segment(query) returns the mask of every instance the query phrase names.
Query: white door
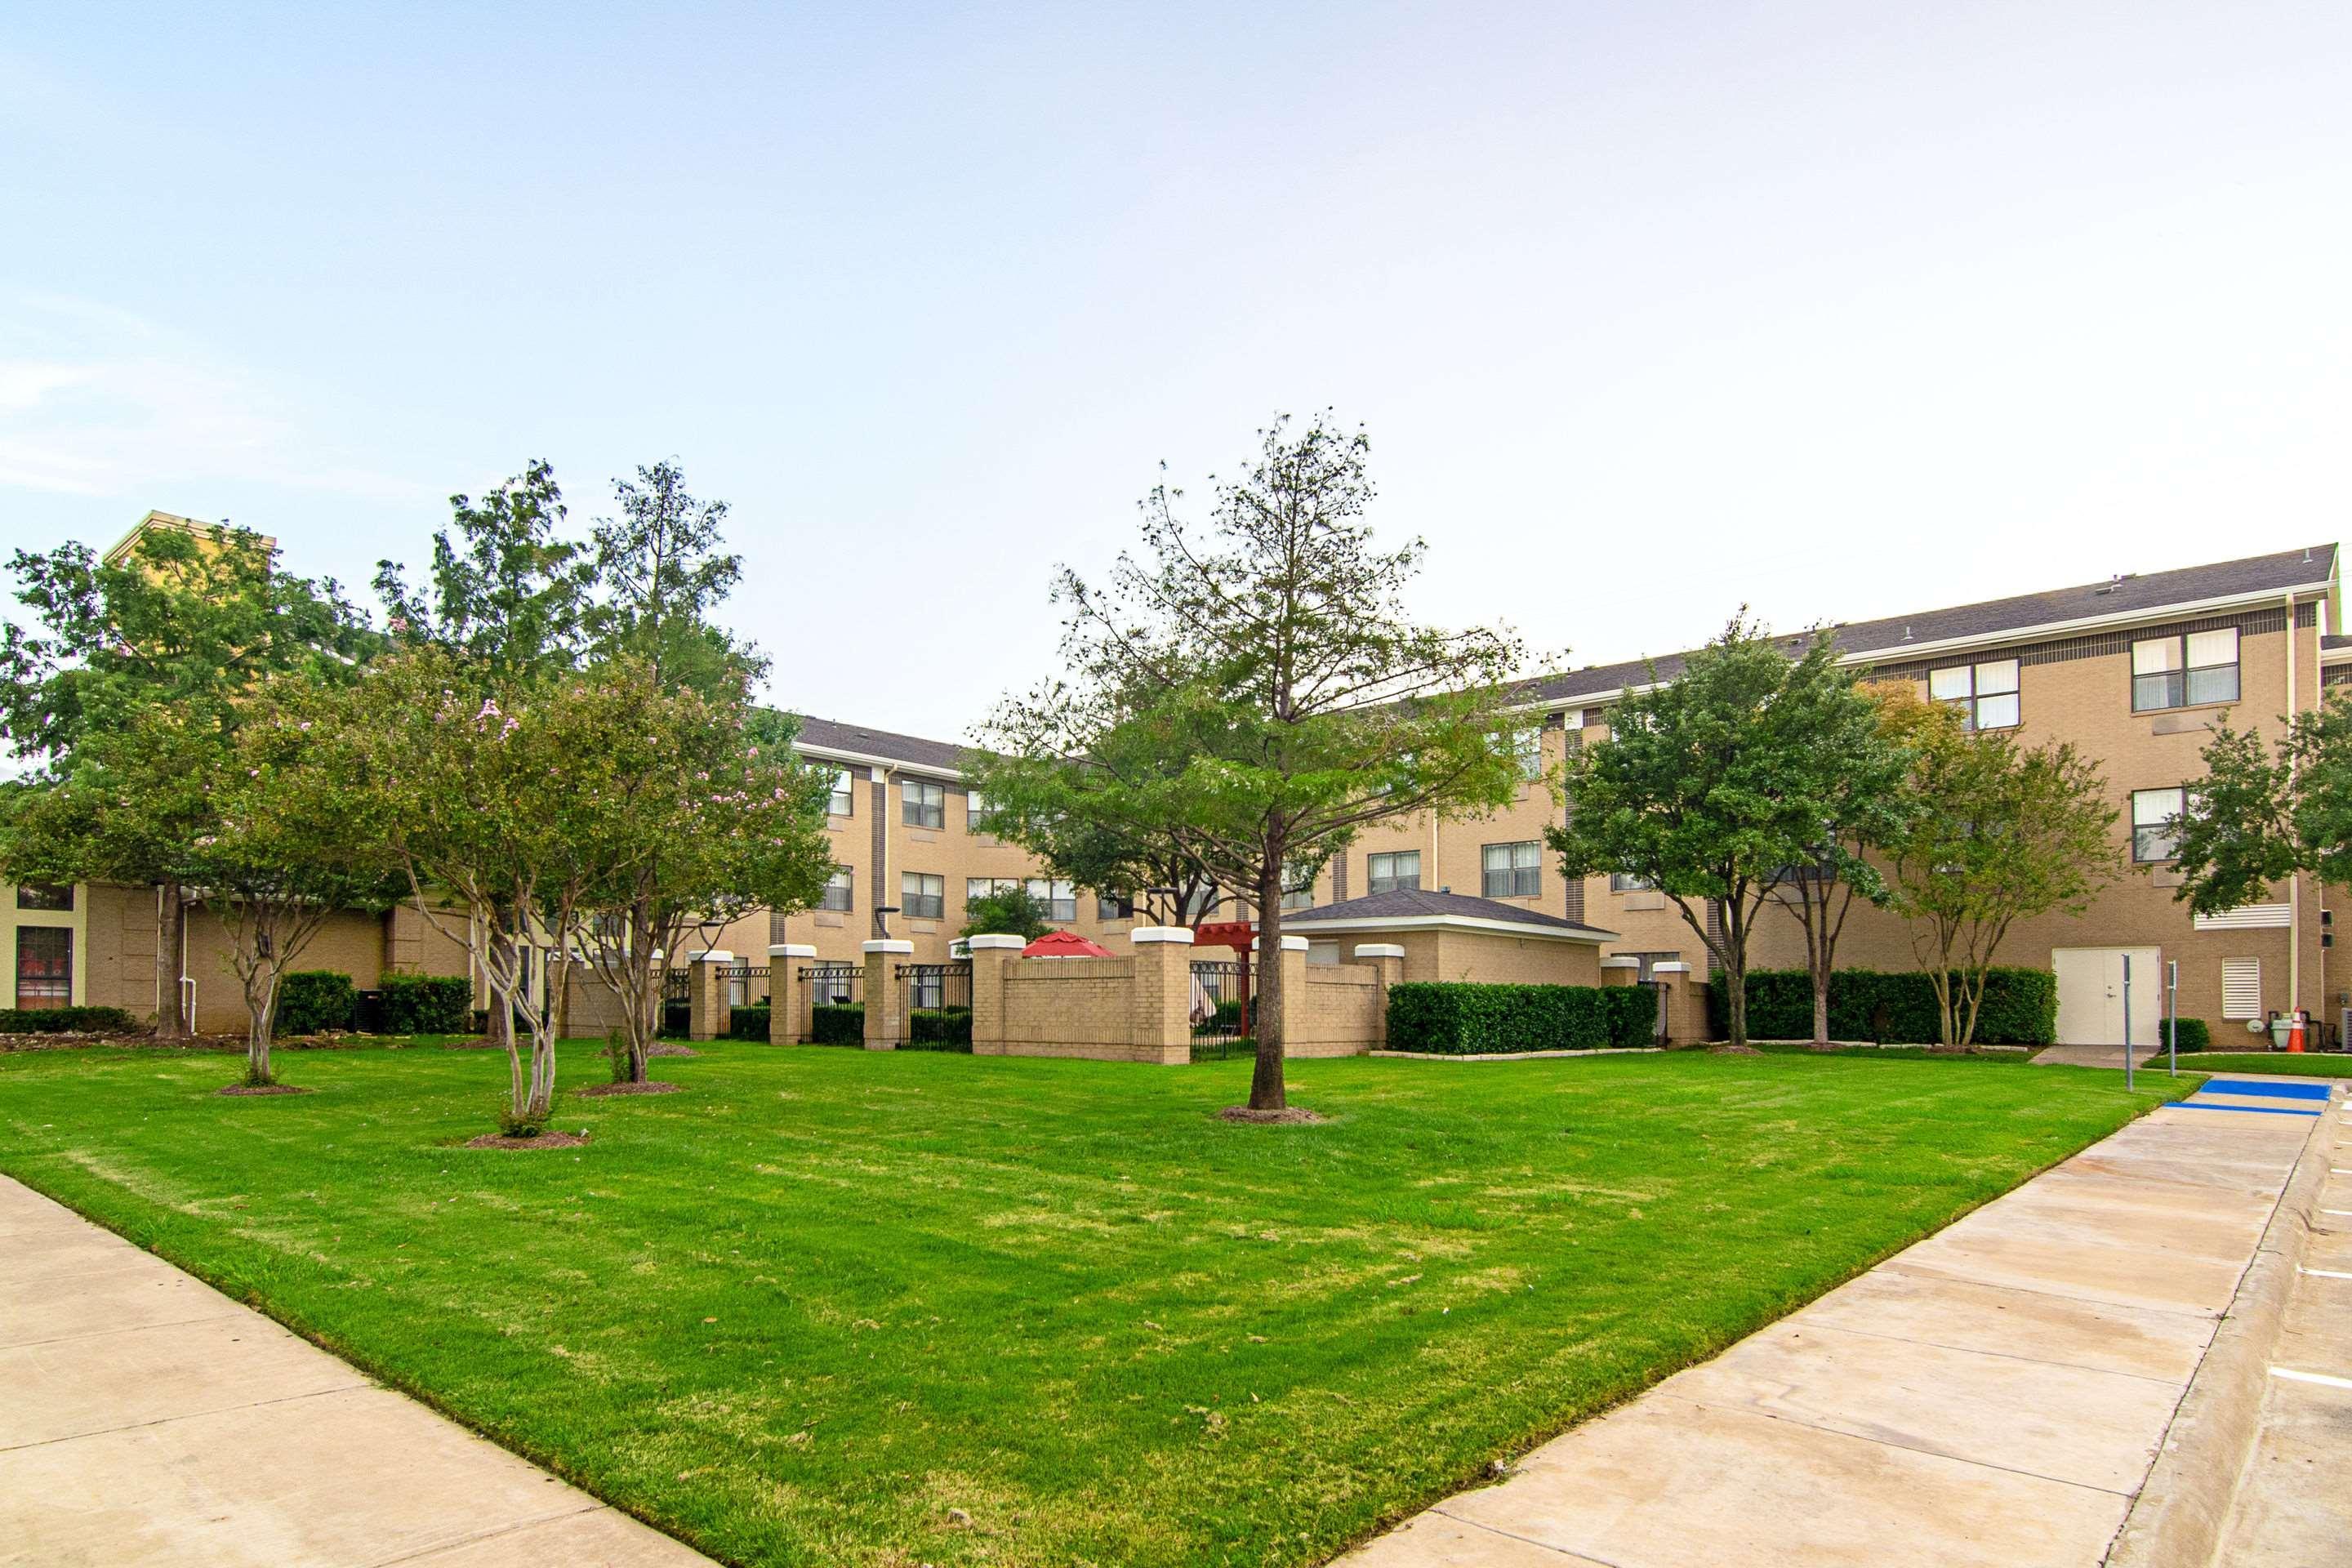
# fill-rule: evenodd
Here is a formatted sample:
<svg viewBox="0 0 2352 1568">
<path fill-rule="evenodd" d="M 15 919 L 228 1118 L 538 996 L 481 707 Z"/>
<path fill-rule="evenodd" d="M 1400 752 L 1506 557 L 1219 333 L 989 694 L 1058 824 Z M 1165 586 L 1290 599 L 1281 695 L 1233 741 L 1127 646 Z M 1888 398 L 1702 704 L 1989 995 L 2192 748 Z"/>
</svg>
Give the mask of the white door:
<svg viewBox="0 0 2352 1568">
<path fill-rule="evenodd" d="M 2114 1045 L 2126 1043 L 2125 961 L 2129 959 L 2129 1045 L 2153 1047 L 2158 1043 L 2162 996 L 2160 949 L 2149 948 L 2055 949 L 2053 957 L 2058 989 L 2057 1042 L 2067 1045 Z"/>
</svg>

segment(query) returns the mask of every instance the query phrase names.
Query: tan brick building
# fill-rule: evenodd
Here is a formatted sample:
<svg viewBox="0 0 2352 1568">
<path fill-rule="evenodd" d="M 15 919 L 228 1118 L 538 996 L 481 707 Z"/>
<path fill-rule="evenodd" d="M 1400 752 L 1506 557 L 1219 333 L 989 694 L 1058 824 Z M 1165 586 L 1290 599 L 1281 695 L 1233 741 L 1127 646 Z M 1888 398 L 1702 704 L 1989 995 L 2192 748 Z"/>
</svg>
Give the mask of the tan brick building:
<svg viewBox="0 0 2352 1568">
<path fill-rule="evenodd" d="M 2062 982 L 2062 1037 L 2092 1041 L 2119 1035 L 2121 957 L 2134 957 L 2133 1037 L 2154 1039 L 2153 978 L 2168 960 L 2179 962 L 2179 1011 L 2223 1027 L 2300 1005 L 2331 1025 L 2352 1001 L 2352 961 L 2335 958 L 2331 900 L 2308 878 L 2280 885 L 2268 900 L 2222 917 L 2195 920 L 2175 898 L 2160 822 L 2200 773 L 2199 752 L 2217 721 L 2274 734 L 2280 715 L 2313 709 L 2329 686 L 2352 681 L 2352 637 L 2341 637 L 2336 548 L 2325 545 L 1835 627 L 1843 659 L 1967 708 L 1972 722 L 2035 742 L 2069 739 L 2098 761 L 2122 818 L 2116 835 L 2134 868 L 2079 917 L 2044 917 L 2013 930 L 1999 956 L 2006 963 L 2056 968 Z M 1292 899 L 1300 910 L 1412 888 L 1483 898 L 1604 932 L 1598 953 L 1646 977 L 1660 964 L 1707 971 L 1706 946 L 1661 894 L 1616 877 L 1563 881 L 1542 837 L 1562 808 L 1540 775 L 1565 759 L 1567 746 L 1605 739 L 1610 705 L 1653 679 L 1646 662 L 1567 672 L 1528 683 L 1518 739 L 1530 775 L 1510 807 L 1478 820 L 1407 819 L 1368 831 Z M 961 780 L 961 746 L 810 719 L 801 750 L 843 771 L 832 827 L 845 870 L 835 908 L 727 932 L 734 951 L 757 962 L 761 940 L 814 945 L 821 959 L 856 963 L 860 942 L 879 935 L 875 904 L 900 905 L 887 934 L 912 940 L 918 963 L 945 959 L 967 896 L 992 879 L 1035 879 L 1024 853 L 989 836 Z M 1916 967 L 1902 922 L 1864 910 L 1848 922 L 1840 963 L 1895 970 Z M 1058 901 L 1057 922 L 1097 939 L 1120 936 L 1133 923 L 1122 906 L 1036 882 Z M 1800 967 L 1803 946 L 1793 919 L 1768 914 L 1755 939 L 1759 965 Z M 1591 947 L 1551 943 L 1569 981 L 1567 955 Z M 1657 660 L 1657 676 L 1671 679 L 1681 659 Z M 1221 912 L 1246 916 L 1240 900 Z"/>
</svg>

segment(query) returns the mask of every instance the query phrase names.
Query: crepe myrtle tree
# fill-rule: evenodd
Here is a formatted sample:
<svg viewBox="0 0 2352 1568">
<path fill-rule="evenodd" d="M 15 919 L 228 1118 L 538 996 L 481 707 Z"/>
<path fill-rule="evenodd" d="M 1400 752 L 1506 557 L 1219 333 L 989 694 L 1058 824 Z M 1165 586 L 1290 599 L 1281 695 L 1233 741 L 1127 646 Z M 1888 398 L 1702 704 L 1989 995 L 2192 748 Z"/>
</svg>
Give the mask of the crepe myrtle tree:
<svg viewBox="0 0 2352 1568">
<path fill-rule="evenodd" d="M 1861 792 L 1888 782 L 1874 714 L 1824 634 L 1775 640 L 1742 610 L 1669 681 L 1652 668 L 1650 685 L 1625 697 L 1612 711 L 1612 736 L 1572 754 L 1563 773 L 1566 824 L 1546 829 L 1566 877 L 1630 873 L 1654 885 L 1699 937 L 1726 986 L 1730 1043 L 1746 1045 L 1748 950 L 1757 919 L 1768 900 L 1793 895 L 1820 909 L 1812 892 L 1782 889 L 1793 868 L 1824 865 L 1832 875 L 1861 876 L 1844 837 L 1865 811 Z"/>
<path fill-rule="evenodd" d="M 2005 731 L 1969 732 L 1951 709 L 1927 702 L 1907 688 L 1885 695 L 1889 725 L 1905 737 L 1912 757 L 1908 785 L 1918 807 L 1887 855 L 1895 910 L 1904 917 L 1916 960 L 1929 978 L 1938 1002 L 1940 1041 L 1963 1047 L 1971 1042 L 1989 973 L 2004 937 L 2016 921 L 2053 911 L 2078 913 L 2121 871 L 2114 829 L 2120 814 L 2106 795 L 2097 764 L 2064 742 L 2028 747 Z"/>
<path fill-rule="evenodd" d="M 1162 481 L 1142 501 L 1142 542 L 1098 585 L 1062 568 L 1054 596 L 1066 610 L 1064 674 L 1000 705 L 980 739 L 1001 761 L 986 773 L 992 800 L 1017 820 L 1079 822 L 1201 866 L 1217 884 L 1248 891 L 1257 910 L 1259 1021 L 1249 1110 L 1271 1113 L 1286 1108 L 1280 947 L 1286 867 L 1323 861 L 1368 825 L 1403 816 L 1480 816 L 1513 800 L 1522 780 L 1504 719 L 1507 687 L 1524 658 L 1517 639 L 1503 629 L 1444 630 L 1413 623 L 1402 600 L 1424 552 L 1419 540 L 1381 550 L 1363 520 L 1374 495 L 1367 437 L 1319 415 L 1302 426 L 1278 416 L 1238 479 L 1215 482 L 1204 529 L 1180 517 L 1182 492 Z"/>
<path fill-rule="evenodd" d="M 194 841 L 187 879 L 230 939 L 226 961 L 239 982 L 248 1013 L 247 1086 L 260 1087 L 274 1083 L 271 1052 L 280 982 L 331 918 L 341 910 L 380 913 L 399 900 L 404 887 L 388 861 L 361 830 L 364 818 L 344 799 L 328 731 L 312 717 L 303 679 L 283 676 L 263 689 L 207 784 L 216 825 Z M 158 714 L 150 727 L 166 729 L 171 721 Z"/>
<path fill-rule="evenodd" d="M 303 715 L 328 726 L 338 789 L 370 841 L 396 870 L 425 922 L 466 950 L 496 1009 L 508 1009 L 522 1028 L 506 1038 L 511 1090 L 501 1125 L 518 1135 L 543 1131 L 552 1110 L 556 1046 L 550 996 L 560 996 L 568 981 L 577 927 L 590 890 L 606 884 L 626 840 L 613 824 L 625 806 L 612 759 L 635 742 L 628 725 L 638 718 L 616 696 L 605 671 L 587 670 L 488 687 L 479 668 L 448 648 L 430 645 L 400 651 L 380 662 L 360 686 Z M 548 952 L 544 992 L 530 984 L 530 944 L 507 939 L 521 933 L 536 939 Z"/>
<path fill-rule="evenodd" d="M 792 750 L 798 721 L 751 706 L 740 678 L 719 684 L 715 694 L 666 683 L 646 660 L 625 658 L 605 668 L 602 687 L 608 706 L 602 795 L 603 872 L 587 891 L 576 942 L 594 973 L 620 1000 L 625 1022 L 623 1046 L 612 1058 L 615 1081 L 643 1082 L 658 1030 L 664 968 L 696 932 L 709 935 L 759 910 L 786 916 L 814 905 L 836 864 L 825 821 L 833 769 L 803 763 Z"/>
<path fill-rule="evenodd" d="M 194 1025 L 181 1007 L 179 972 L 188 901 L 180 871 L 211 817 L 200 793 L 184 787 L 187 773 L 132 805 L 91 812 L 135 761 L 109 743 L 157 709 L 176 716 L 184 745 L 223 746 L 241 717 L 241 700 L 271 673 L 301 671 L 321 680 L 347 679 L 381 643 L 332 579 L 302 579 L 280 569 L 271 542 L 251 531 L 226 524 L 199 531 L 163 525 L 143 530 L 121 561 L 102 561 L 86 544 L 67 543 L 42 554 L 18 551 L 10 563 L 23 616 L 0 627 L 0 736 L 31 769 L 8 805 L 24 829 L 7 834 L 8 875 L 57 881 L 102 880 L 156 886 L 155 984 L 158 1038 L 177 1038 Z M 47 803 L 37 798 L 47 789 L 73 789 L 79 799 Z M 78 824 L 88 831 L 77 839 L 64 831 Z"/>
</svg>

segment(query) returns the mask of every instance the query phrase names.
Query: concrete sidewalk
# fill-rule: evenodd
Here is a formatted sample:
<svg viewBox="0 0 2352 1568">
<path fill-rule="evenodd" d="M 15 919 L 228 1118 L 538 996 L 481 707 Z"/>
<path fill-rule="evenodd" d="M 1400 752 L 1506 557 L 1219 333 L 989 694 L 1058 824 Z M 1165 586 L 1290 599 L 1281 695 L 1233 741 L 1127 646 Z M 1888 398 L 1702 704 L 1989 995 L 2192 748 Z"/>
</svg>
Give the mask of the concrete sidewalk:
<svg viewBox="0 0 2352 1568">
<path fill-rule="evenodd" d="M 2200 1109 L 2161 1109 L 1700 1366 L 1534 1450 L 1501 1483 L 1454 1496 L 1341 1561 L 1352 1568 L 1723 1568 L 1772 1564 L 2095 1568 L 2106 1554 L 2307 1142 L 2328 1117 L 2266 1113 L 2259 1098 L 2210 1095 Z"/>
<path fill-rule="evenodd" d="M 710 1568 L 709 1560 L 402 1395 L 373 1384 L 354 1369 L 179 1270 L 13 1181 L 0 1177 L 0 1564 L 56 1568 L 201 1564 L 208 1568 L 353 1568 L 397 1563 L 422 1568 L 477 1568 L 531 1560 L 592 1568 Z"/>
</svg>

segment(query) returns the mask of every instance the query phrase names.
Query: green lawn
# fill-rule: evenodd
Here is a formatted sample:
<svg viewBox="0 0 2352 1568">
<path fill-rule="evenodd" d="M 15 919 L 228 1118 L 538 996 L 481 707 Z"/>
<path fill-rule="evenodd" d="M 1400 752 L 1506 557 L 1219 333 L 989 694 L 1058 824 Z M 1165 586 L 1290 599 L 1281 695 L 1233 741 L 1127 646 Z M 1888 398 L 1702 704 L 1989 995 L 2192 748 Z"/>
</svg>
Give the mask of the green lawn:
<svg viewBox="0 0 2352 1568">
<path fill-rule="evenodd" d="M 233 1060 L 148 1050 L 0 1056 L 0 1165 L 625 1508 L 733 1563 L 1309 1563 L 1480 1475 L 1487 1466 L 1734 1340 L 2196 1082 L 2072 1068 L 1986 1071 L 1980 1062 L 1681 1054 L 1491 1064 L 1346 1060 L 1293 1064 L 1293 1098 L 1334 1118 L 1322 1127 L 1239 1127 L 1213 1119 L 1245 1093 L 1247 1062 L 1172 1068 L 720 1044 L 656 1068 L 688 1088 L 673 1097 L 563 1101 L 559 1125 L 593 1133 L 585 1149 L 506 1154 L 454 1146 L 488 1127 L 507 1071 L 498 1054 L 412 1049 L 285 1054 L 282 1074 L 321 1092 L 278 1099 L 218 1099 Z M 583 1044 L 567 1048 L 567 1087 L 606 1076 Z"/>
<path fill-rule="evenodd" d="M 2263 1074 L 2318 1078 L 2352 1078 L 2352 1056 L 2337 1053 L 2260 1053 L 2183 1052 L 2179 1058 L 2181 1070 L 2215 1075 Z M 2167 1059 L 2160 1054 L 2152 1065 L 2160 1068 Z"/>
</svg>

